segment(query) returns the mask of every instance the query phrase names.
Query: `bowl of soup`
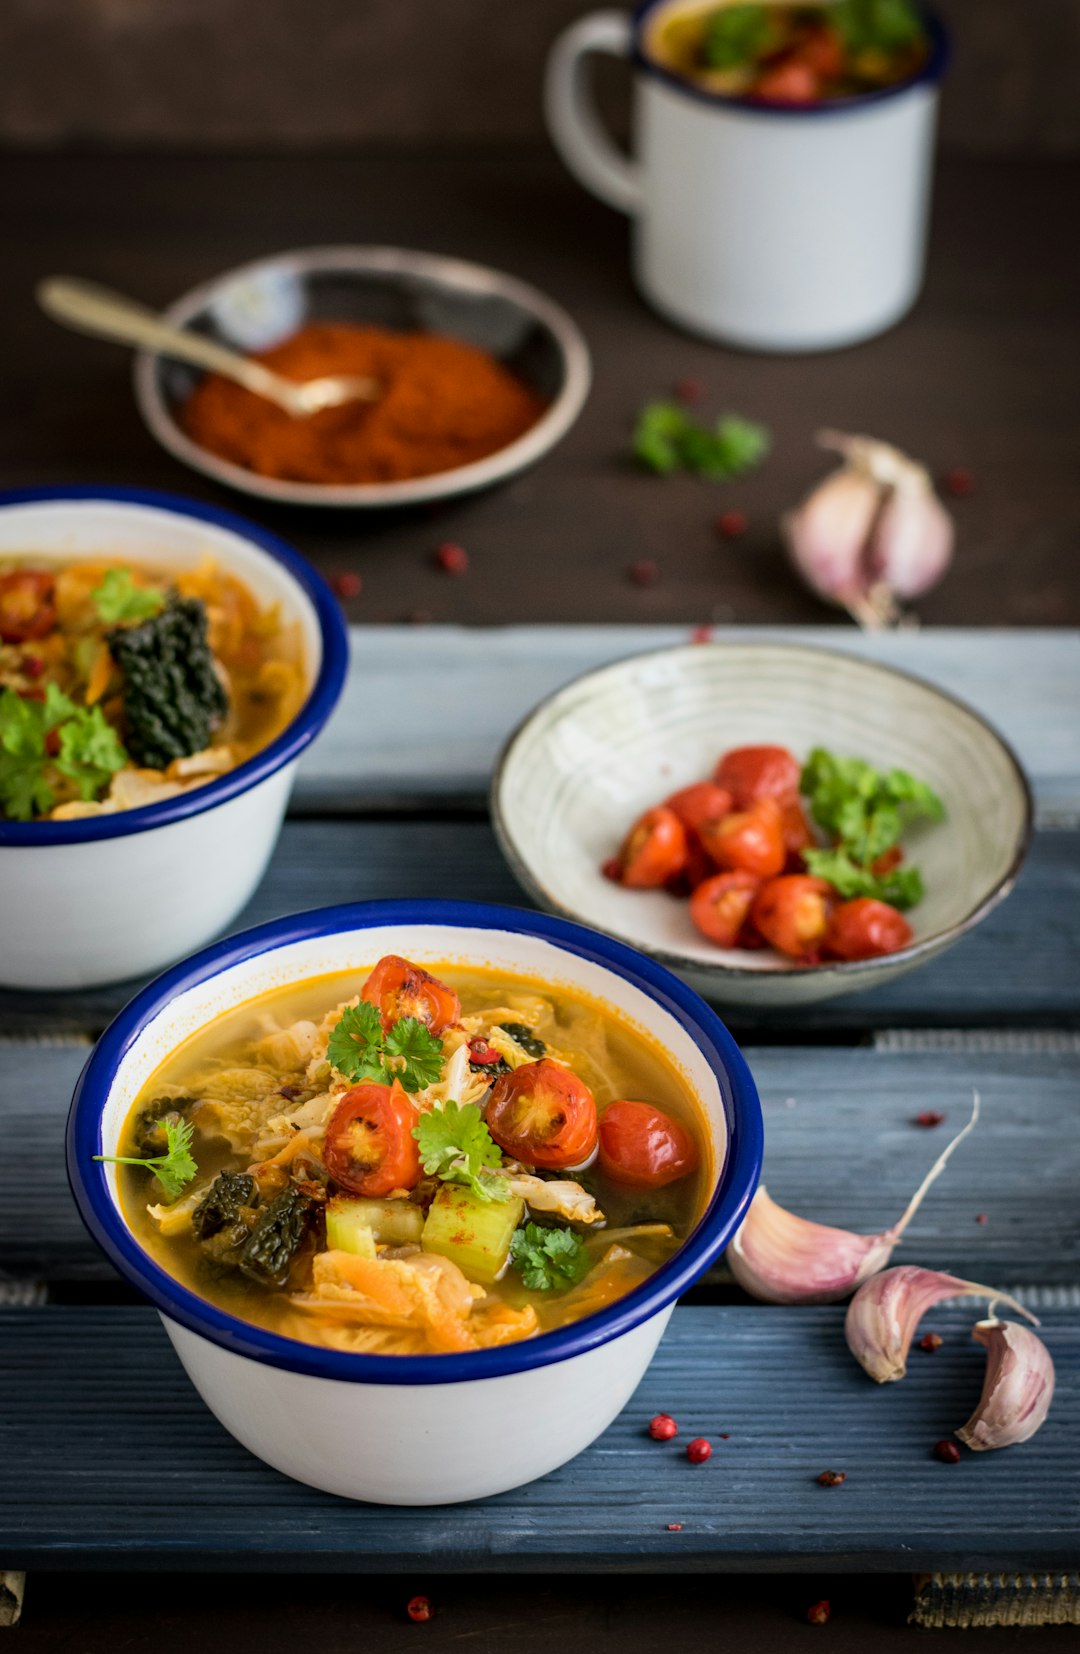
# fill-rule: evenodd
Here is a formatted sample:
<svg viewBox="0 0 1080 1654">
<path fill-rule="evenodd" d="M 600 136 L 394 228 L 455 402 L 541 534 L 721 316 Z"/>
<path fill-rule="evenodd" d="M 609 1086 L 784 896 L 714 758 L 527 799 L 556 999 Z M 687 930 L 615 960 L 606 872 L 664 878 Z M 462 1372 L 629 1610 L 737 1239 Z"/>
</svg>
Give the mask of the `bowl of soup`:
<svg viewBox="0 0 1080 1654">
<path fill-rule="evenodd" d="M 0 496 L 0 909 L 0 985 L 18 988 L 79 988 L 155 971 L 218 934 L 243 907 L 259 881 L 276 841 L 299 756 L 320 731 L 338 700 L 347 667 L 348 639 L 338 604 L 323 580 L 290 547 L 239 517 L 168 495 L 87 487 L 17 491 Z"/>
<path fill-rule="evenodd" d="M 242 1445 L 287 1475 L 339 1495 L 388 1504 L 436 1504 L 492 1495 L 543 1475 L 586 1448 L 622 1410 L 648 1366 L 677 1298 L 718 1256 L 739 1224 L 760 1176 L 761 1109 L 750 1073 L 724 1025 L 687 986 L 629 948 L 559 919 L 477 903 L 369 902 L 282 919 L 213 946 L 160 978 L 130 1003 L 103 1036 L 79 1080 L 68 1125 L 68 1173 L 85 1224 L 124 1278 L 151 1301 L 202 1399 Z"/>
</svg>

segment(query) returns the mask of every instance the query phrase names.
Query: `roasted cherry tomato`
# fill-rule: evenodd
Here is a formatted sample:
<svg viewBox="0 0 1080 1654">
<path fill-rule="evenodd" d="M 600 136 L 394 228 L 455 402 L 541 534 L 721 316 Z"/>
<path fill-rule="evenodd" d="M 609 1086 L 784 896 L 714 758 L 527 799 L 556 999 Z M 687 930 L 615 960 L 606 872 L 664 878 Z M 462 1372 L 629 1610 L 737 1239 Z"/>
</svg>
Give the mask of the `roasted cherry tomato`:
<svg viewBox="0 0 1080 1654">
<path fill-rule="evenodd" d="M 890 954 L 906 946 L 912 939 L 912 929 L 901 913 L 890 905 L 868 897 L 860 897 L 839 904 L 833 910 L 824 939 L 826 951 L 844 960 L 864 959 Z"/>
<path fill-rule="evenodd" d="M 802 851 L 812 846 L 815 842 L 814 835 L 803 809 L 801 802 L 796 798 L 781 803 L 781 823 L 785 849 L 789 864 L 793 862 L 798 866 L 798 858 Z"/>
<path fill-rule="evenodd" d="M 894 845 L 874 860 L 871 865 L 871 871 L 877 876 L 881 877 L 893 871 L 903 863 L 904 855 L 902 847 L 898 845 Z"/>
<path fill-rule="evenodd" d="M 809 28 L 793 55 L 796 62 L 803 64 L 819 77 L 828 80 L 840 78 L 844 70 L 845 62 L 843 41 L 836 29 L 827 22 Z"/>
<path fill-rule="evenodd" d="M 755 82 L 750 91 L 750 96 L 773 102 L 797 105 L 812 104 L 821 97 L 821 85 L 819 76 L 811 64 L 801 61 L 799 57 L 792 56 L 767 69 Z"/>
<path fill-rule="evenodd" d="M 755 928 L 775 948 L 792 958 L 803 959 L 819 954 L 825 936 L 834 896 L 833 888 L 827 881 L 802 874 L 792 874 L 769 880 L 763 884 L 753 903 L 751 915 Z"/>
<path fill-rule="evenodd" d="M 674 811 L 666 806 L 659 806 L 644 813 L 631 829 L 619 852 L 620 882 L 631 888 L 645 888 L 661 886 L 681 872 L 686 862 L 687 842 L 685 827 Z"/>
<path fill-rule="evenodd" d="M 547 1057 L 503 1074 L 495 1083 L 487 1110 L 487 1125 L 493 1139 L 508 1155 L 525 1163 L 546 1169 L 562 1169 L 579 1166 L 590 1160 L 597 1143 L 597 1115 L 592 1092 L 573 1072 Z"/>
<path fill-rule="evenodd" d="M 706 849 L 718 866 L 730 869 L 741 869 L 762 878 L 772 877 L 782 872 L 786 858 L 780 805 L 772 797 L 763 797 L 746 810 L 730 814 L 718 823 L 706 823 L 701 832 L 701 837 Z"/>
<path fill-rule="evenodd" d="M 670 796 L 665 802 L 665 807 L 673 811 L 689 832 L 698 832 L 704 823 L 719 820 L 733 809 L 733 798 L 727 790 L 709 781 L 703 781 L 684 788 Z"/>
<path fill-rule="evenodd" d="M 353 1194 L 381 1198 L 396 1190 L 412 1188 L 419 1181 L 421 1168 L 418 1146 L 412 1134 L 419 1113 L 402 1088 L 368 1081 L 350 1089 L 341 1098 L 327 1124 L 323 1153 L 327 1171 L 336 1183 Z"/>
<path fill-rule="evenodd" d="M 424 1023 L 435 1036 L 460 1018 L 460 1001 L 454 990 L 426 971 L 400 956 L 388 955 L 380 959 L 361 989 L 361 998 L 380 1010 L 385 1031 L 402 1018 L 414 1018 Z"/>
<path fill-rule="evenodd" d="M 612 1181 L 631 1187 L 659 1188 L 695 1171 L 699 1161 L 697 1148 L 691 1136 L 679 1122 L 652 1105 L 640 1101 L 618 1100 L 607 1105 L 600 1118 L 600 1167 Z"/>
<path fill-rule="evenodd" d="M 744 926 L 762 881 L 754 875 L 741 869 L 716 874 L 697 886 L 690 899 L 690 917 L 695 926 L 706 938 L 722 947 L 733 947 L 739 944 Z"/>
<path fill-rule="evenodd" d="M 730 792 L 735 810 L 745 810 L 764 796 L 784 802 L 797 798 L 801 771 L 797 760 L 787 749 L 779 746 L 748 746 L 730 750 L 719 760 L 713 777 L 715 784 Z"/>
<path fill-rule="evenodd" d="M 55 584 L 51 575 L 41 572 L 17 570 L 0 576 L 0 641 L 17 644 L 44 638 L 56 625 Z"/>
<path fill-rule="evenodd" d="M 687 829 L 687 851 L 684 866 L 674 877 L 665 882 L 665 890 L 682 899 L 689 898 L 698 885 L 709 878 L 715 871 L 715 863 L 704 847 L 699 836 L 695 831 Z"/>
</svg>

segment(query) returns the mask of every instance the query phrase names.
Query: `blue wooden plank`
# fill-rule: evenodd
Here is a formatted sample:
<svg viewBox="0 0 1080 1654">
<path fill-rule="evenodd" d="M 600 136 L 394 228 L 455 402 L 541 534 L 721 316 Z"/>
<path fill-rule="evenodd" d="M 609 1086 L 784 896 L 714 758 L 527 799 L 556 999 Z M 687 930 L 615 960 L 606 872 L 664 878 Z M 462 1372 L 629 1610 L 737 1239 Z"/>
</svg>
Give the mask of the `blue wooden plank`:
<svg viewBox="0 0 1080 1654">
<path fill-rule="evenodd" d="M 1012 896 L 947 955 L 879 990 L 782 1015 L 735 1007 L 730 1018 L 739 1029 L 855 1031 L 889 1026 L 1080 1025 L 1080 930 L 1073 917 L 1080 908 L 1080 832 L 1048 831 L 1036 835 L 1027 865 Z M 287 913 L 333 903 L 382 897 L 447 896 L 530 905 L 505 864 L 487 824 L 479 821 L 294 821 L 287 822 L 265 881 L 235 925 L 237 929 Z M 0 991 L 0 1037 L 30 1033 L 99 1031 L 137 988 L 132 984 L 54 995 Z"/>
<path fill-rule="evenodd" d="M 388 1509 L 349 1503 L 288 1481 L 247 1454 L 219 1427 L 190 1388 L 152 1311 L 124 1308 L 13 1310 L 0 1315 L 0 1559 L 14 1567 L 372 1572 L 435 1571 L 721 1571 L 1043 1569 L 1073 1564 L 1080 1537 L 1080 1332 L 1065 1314 L 1048 1314 L 1044 1331 L 1057 1365 L 1059 1390 L 1042 1433 L 1022 1447 L 942 1465 L 931 1457 L 931 1445 L 965 1420 L 980 1391 L 983 1355 L 969 1340 L 971 1309 L 943 1309 L 932 1320 L 946 1342 L 932 1357 L 916 1353 L 907 1380 L 881 1389 L 864 1377 L 845 1350 L 841 1308 L 802 1309 L 680 1308 L 644 1382 L 620 1419 L 577 1461 L 528 1487 L 482 1502 L 442 1509 Z M 713 1439 L 714 1455 L 705 1466 L 689 1466 L 680 1443 L 655 1444 L 643 1428 L 657 1409 L 678 1417 L 682 1442 L 699 1433 Z M 827 1467 L 848 1473 L 843 1487 L 823 1490 L 815 1479 Z"/>
</svg>

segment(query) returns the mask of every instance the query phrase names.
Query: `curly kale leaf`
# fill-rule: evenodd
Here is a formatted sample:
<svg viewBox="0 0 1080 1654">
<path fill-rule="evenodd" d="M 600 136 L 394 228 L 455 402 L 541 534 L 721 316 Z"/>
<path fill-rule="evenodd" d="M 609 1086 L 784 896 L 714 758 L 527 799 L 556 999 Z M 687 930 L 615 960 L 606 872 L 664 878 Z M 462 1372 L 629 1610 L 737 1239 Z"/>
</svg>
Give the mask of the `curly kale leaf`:
<svg viewBox="0 0 1080 1654">
<path fill-rule="evenodd" d="M 120 627 L 107 634 L 109 649 L 123 676 L 123 707 L 130 751 L 140 764 L 162 770 L 175 759 L 204 750 L 228 711 L 228 700 L 209 647 L 206 609 L 200 601 L 173 596 L 163 611 L 137 625 Z"/>
<path fill-rule="evenodd" d="M 259 1284 L 281 1288 L 286 1285 L 293 1262 L 307 1237 L 316 1213 L 316 1203 L 294 1185 L 290 1185 L 268 1205 L 238 1254 L 237 1262 L 241 1271 Z"/>
</svg>

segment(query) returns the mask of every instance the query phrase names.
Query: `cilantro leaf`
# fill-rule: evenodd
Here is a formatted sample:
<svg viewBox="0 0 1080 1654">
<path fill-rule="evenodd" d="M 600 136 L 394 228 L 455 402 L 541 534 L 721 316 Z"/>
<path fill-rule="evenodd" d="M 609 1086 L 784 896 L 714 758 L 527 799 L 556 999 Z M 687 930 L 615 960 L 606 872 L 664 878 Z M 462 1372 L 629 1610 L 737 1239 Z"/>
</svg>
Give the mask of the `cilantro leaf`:
<svg viewBox="0 0 1080 1654">
<path fill-rule="evenodd" d="M 93 1157 L 95 1161 L 144 1166 L 155 1174 L 165 1193 L 167 1200 L 174 1201 L 197 1175 L 198 1167 L 190 1151 L 194 1128 L 189 1122 L 181 1120 L 164 1120 L 167 1150 L 164 1155 L 146 1158 L 97 1155 Z"/>
<path fill-rule="evenodd" d="M 165 607 L 166 594 L 160 587 L 136 585 L 131 569 L 114 567 L 107 570 L 100 585 L 90 593 L 102 621 L 109 625 L 123 622 L 144 620 L 157 614 Z"/>
<path fill-rule="evenodd" d="M 768 8 L 760 4 L 738 4 L 719 8 L 708 16 L 701 48 L 701 60 L 708 69 L 728 70 L 756 63 L 769 45 L 773 35 Z"/>
<path fill-rule="evenodd" d="M 901 909 L 907 909 L 917 904 L 924 895 L 923 880 L 917 867 L 898 867 L 880 875 L 873 872 L 871 867 L 858 865 L 843 848 L 809 849 L 802 852 L 809 874 L 829 881 L 844 900 L 867 896 Z"/>
<path fill-rule="evenodd" d="M 526 1287 L 535 1291 L 563 1290 L 577 1283 L 587 1271 L 589 1264 L 588 1256 L 582 1239 L 569 1229 L 542 1227 L 531 1221 L 515 1232 L 511 1240 L 510 1259 L 512 1266 L 518 1270 Z"/>
<path fill-rule="evenodd" d="M 412 1134 L 417 1142 L 425 1175 L 440 1177 L 443 1181 L 463 1184 L 483 1199 L 504 1201 L 510 1198 L 508 1179 L 492 1170 L 502 1165 L 501 1153 L 491 1137 L 478 1107 L 474 1104 L 460 1105 L 451 1099 L 442 1109 L 434 1108 L 422 1113 Z"/>
<path fill-rule="evenodd" d="M 639 462 L 649 470 L 661 474 L 685 471 L 713 480 L 721 480 L 747 470 L 760 462 L 769 451 L 770 439 L 766 429 L 737 415 L 726 415 L 712 428 L 695 420 L 681 405 L 671 402 L 653 402 L 640 410 L 632 436 L 632 450 Z"/>
<path fill-rule="evenodd" d="M 935 792 L 925 783 L 898 769 L 883 774 L 859 758 L 840 758 L 821 747 L 813 750 L 801 774 L 800 789 L 808 798 L 814 820 L 840 844 L 856 863 L 868 864 L 894 846 L 910 823 L 920 818 L 939 821 L 945 818 L 944 806 Z"/>
<path fill-rule="evenodd" d="M 837 0 L 830 10 L 830 21 L 839 32 L 848 53 L 857 54 L 865 51 L 892 52 L 922 41 L 924 30 L 918 13 L 909 0 Z"/>
<path fill-rule="evenodd" d="M 413 1093 L 439 1081 L 442 1071 L 442 1041 L 433 1035 L 427 1026 L 417 1018 L 405 1017 L 396 1022 L 385 1037 L 383 1048 L 387 1066 L 408 1093 Z"/>
<path fill-rule="evenodd" d="M 357 1006 L 347 1008 L 329 1036 L 327 1056 L 333 1068 L 354 1084 L 367 1079 L 389 1083 L 382 1053 L 383 1031 L 381 1015 L 375 1006 L 361 999 Z"/>
<path fill-rule="evenodd" d="M 22 697 L 9 688 L 0 692 L 0 809 L 14 820 L 28 820 L 46 813 L 55 803 L 55 772 L 75 781 L 80 797 L 89 801 L 128 760 L 124 747 L 99 708 L 79 708 L 51 681 L 47 684 L 43 701 Z M 49 741 L 56 731 L 56 742 Z"/>
<path fill-rule="evenodd" d="M 55 760 L 56 769 L 76 783 L 80 798 L 86 801 L 94 799 L 111 778 L 127 761 L 127 754 L 115 730 L 105 717 L 100 706 L 80 710 L 59 728 L 59 752 Z"/>
</svg>

